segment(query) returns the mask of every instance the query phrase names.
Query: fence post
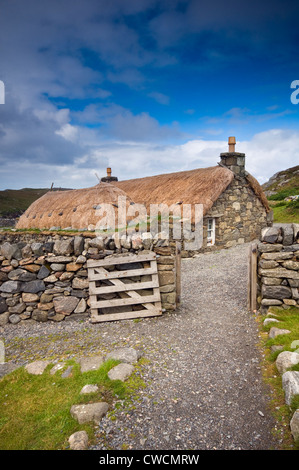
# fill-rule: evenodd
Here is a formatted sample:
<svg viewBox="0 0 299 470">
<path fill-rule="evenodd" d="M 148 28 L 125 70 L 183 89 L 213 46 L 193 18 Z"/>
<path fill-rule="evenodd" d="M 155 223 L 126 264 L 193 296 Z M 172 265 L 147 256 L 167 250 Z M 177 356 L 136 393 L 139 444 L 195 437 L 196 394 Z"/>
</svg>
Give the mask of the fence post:
<svg viewBox="0 0 299 470">
<path fill-rule="evenodd" d="M 176 255 L 175 266 L 176 286 L 176 306 L 179 306 L 181 302 L 181 244 L 178 240 L 176 243 Z"/>
<path fill-rule="evenodd" d="M 251 287 L 250 289 L 251 293 L 251 310 L 252 312 L 256 311 L 257 307 L 257 244 L 255 243 L 251 245 L 251 277 L 250 275 L 251 281 L 250 279 Z"/>
</svg>

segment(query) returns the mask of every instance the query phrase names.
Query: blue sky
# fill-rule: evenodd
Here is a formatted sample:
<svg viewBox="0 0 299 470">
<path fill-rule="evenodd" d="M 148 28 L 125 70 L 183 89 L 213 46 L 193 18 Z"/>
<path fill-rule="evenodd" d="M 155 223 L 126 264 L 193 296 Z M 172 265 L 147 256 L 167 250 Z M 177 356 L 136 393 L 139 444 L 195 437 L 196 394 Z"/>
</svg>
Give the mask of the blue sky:
<svg viewBox="0 0 299 470">
<path fill-rule="evenodd" d="M 298 127 L 299 105 L 291 103 L 291 83 L 299 78 L 298 46 L 299 42 L 298 16 L 299 5 L 297 0 L 248 1 L 222 0 L 59 0 L 0 0 L 0 80 L 5 84 L 5 104 L 0 104 L 0 189 L 12 188 L 61 186 L 75 188 L 92 186 L 97 183 L 96 173 L 100 176 L 105 175 L 107 166 L 112 167 L 112 173 L 120 179 L 126 179 L 162 173 L 217 165 L 219 153 L 227 150 L 228 136 L 237 136 L 237 151 L 246 153 L 246 168 L 262 183 L 276 172 L 299 164 L 299 131 Z"/>
</svg>

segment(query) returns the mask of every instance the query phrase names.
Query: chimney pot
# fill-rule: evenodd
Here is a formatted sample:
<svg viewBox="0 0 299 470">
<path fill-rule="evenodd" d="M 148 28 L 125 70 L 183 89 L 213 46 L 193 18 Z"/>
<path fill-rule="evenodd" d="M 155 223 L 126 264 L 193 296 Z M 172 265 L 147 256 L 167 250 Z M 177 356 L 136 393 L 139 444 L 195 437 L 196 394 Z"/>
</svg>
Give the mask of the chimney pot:
<svg viewBox="0 0 299 470">
<path fill-rule="evenodd" d="M 228 138 L 229 152 L 235 152 L 236 138 L 233 136 L 232 136 Z"/>
<path fill-rule="evenodd" d="M 110 178 L 111 176 L 111 172 L 112 174 L 111 168 L 108 167 L 107 170 L 107 177 Z"/>
</svg>

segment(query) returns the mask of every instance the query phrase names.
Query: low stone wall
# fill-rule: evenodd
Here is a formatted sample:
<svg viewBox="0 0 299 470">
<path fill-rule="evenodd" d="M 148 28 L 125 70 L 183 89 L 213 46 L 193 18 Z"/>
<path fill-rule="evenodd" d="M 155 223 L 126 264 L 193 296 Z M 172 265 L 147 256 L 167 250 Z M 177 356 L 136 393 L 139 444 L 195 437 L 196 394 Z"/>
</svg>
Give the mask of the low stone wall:
<svg viewBox="0 0 299 470">
<path fill-rule="evenodd" d="M 29 319 L 42 322 L 49 321 L 59 321 L 71 319 L 82 319 L 90 315 L 88 274 L 87 269 L 87 259 L 102 259 L 108 256 L 123 253 L 144 253 L 148 250 L 155 252 L 157 257 L 158 272 L 162 305 L 162 311 L 173 311 L 176 307 L 176 300 L 175 245 L 166 240 L 136 237 L 132 239 L 126 239 L 93 237 L 89 234 L 75 235 L 62 235 L 47 233 L 40 233 L 36 234 L 15 232 L 0 234 L 0 327 L 9 322 L 15 324 Z"/>
<path fill-rule="evenodd" d="M 261 240 L 258 246 L 257 260 L 258 270 L 258 281 L 259 293 L 258 300 L 262 313 L 266 313 L 269 306 L 281 306 L 285 308 L 292 306 L 299 306 L 299 224 L 288 224 L 290 225 L 276 226 L 262 230 Z"/>
</svg>

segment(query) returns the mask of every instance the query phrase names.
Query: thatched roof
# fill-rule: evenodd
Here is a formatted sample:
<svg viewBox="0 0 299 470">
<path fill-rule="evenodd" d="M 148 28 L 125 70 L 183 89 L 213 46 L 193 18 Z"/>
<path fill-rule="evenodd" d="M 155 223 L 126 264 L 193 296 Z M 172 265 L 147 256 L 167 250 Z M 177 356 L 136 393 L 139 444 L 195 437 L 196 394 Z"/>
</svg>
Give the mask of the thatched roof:
<svg viewBox="0 0 299 470">
<path fill-rule="evenodd" d="M 148 216 L 150 213 L 149 204 L 165 204 L 169 207 L 175 204 L 203 204 L 203 214 L 205 215 L 236 176 L 232 171 L 222 166 L 191 170 L 122 181 L 114 181 L 110 183 L 103 182 L 91 188 L 65 191 L 50 191 L 32 204 L 22 216 L 17 224 L 17 228 L 49 228 L 56 226 L 63 228 L 71 227 L 75 229 L 96 226 L 103 214 L 99 210 L 101 204 L 114 204 L 115 217 L 119 216 L 117 207 L 119 195 L 126 198 L 126 208 L 135 203 L 146 205 Z M 270 210 L 268 202 L 258 181 L 250 175 L 246 175 L 247 181 L 268 212 Z"/>
<path fill-rule="evenodd" d="M 126 197 L 126 206 L 128 207 L 132 201 L 122 190 L 109 183 L 102 182 L 90 188 L 62 191 L 50 191 L 37 200 L 33 202 L 23 215 L 20 218 L 16 226 L 18 228 L 50 228 L 54 226 L 64 228 L 71 227 L 74 229 L 87 228 L 98 223 L 100 217 L 103 217 L 103 204 L 114 204 L 113 209 L 117 218 L 118 212 L 118 197 Z"/>
</svg>

